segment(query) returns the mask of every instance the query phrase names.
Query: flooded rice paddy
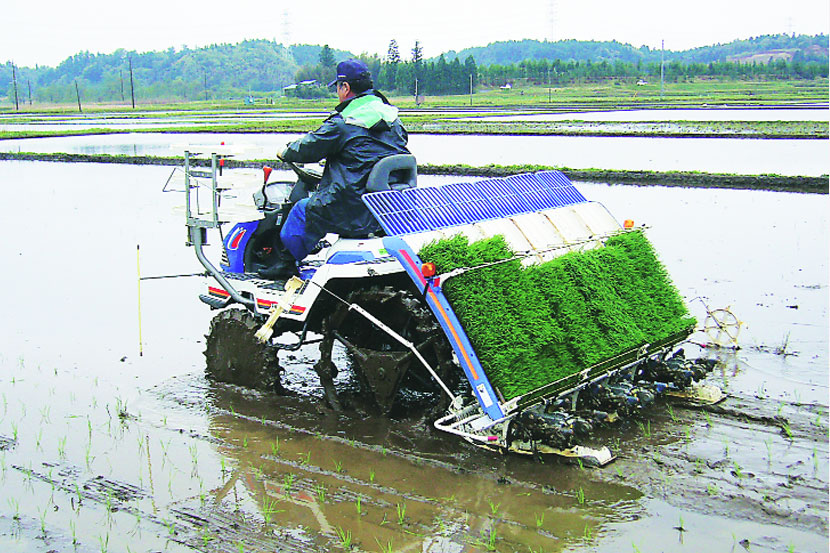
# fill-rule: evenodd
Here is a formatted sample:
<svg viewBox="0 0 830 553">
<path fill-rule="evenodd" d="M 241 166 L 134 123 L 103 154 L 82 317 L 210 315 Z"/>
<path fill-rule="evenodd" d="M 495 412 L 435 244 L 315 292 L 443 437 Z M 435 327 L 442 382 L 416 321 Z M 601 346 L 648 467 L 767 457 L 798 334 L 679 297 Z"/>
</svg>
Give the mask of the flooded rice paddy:
<svg viewBox="0 0 830 553">
<path fill-rule="evenodd" d="M 744 323 L 739 351 L 687 347 L 690 354 L 717 357 L 721 362 L 708 380 L 730 394 L 722 404 L 704 409 L 660 402 L 636 418 L 598 432 L 593 445 L 610 445 L 619 459 L 602 469 L 491 454 L 433 430 L 421 412 L 396 420 L 354 414 L 338 417 L 324 408 L 318 382 L 309 367 L 314 347 L 281 355 L 294 396 L 272 396 L 205 382 L 202 349 L 211 314 L 197 298 L 202 286 L 193 278 L 144 281 L 139 289 L 136 275 L 188 274 L 201 269 L 185 242 L 184 224 L 175 213 L 179 194 L 160 192 L 171 168 L 3 161 L 0 172 L 4 198 L 0 208 L 6 238 L 1 245 L 3 302 L 0 334 L 0 552 L 95 552 L 417 551 L 433 553 L 480 551 L 696 552 L 701 551 L 826 552 L 828 540 L 828 197 L 824 195 L 577 184 L 588 198 L 603 202 L 617 217 L 651 225 L 649 235 L 695 315 L 704 318 L 702 296 L 711 307 L 730 307 Z"/>
<path fill-rule="evenodd" d="M 575 169 L 588 169 L 670 171 L 696 171 L 755 175 L 772 174 L 795 176 L 818 176 L 830 174 L 830 141 L 813 139 L 666 138 L 566 136 L 494 136 L 435 135 L 413 134 L 408 144 L 421 164 L 467 164 L 472 166 L 537 164 Z M 276 151 L 301 135 L 286 133 L 261 134 L 229 133 L 198 134 L 129 133 L 112 135 L 78 136 L 0 140 L 0 151 L 17 152 L 126 155 L 131 156 L 166 156 L 181 155 L 186 146 L 210 144 L 244 145 L 247 149 L 240 151 L 237 159 L 273 159 Z"/>
</svg>

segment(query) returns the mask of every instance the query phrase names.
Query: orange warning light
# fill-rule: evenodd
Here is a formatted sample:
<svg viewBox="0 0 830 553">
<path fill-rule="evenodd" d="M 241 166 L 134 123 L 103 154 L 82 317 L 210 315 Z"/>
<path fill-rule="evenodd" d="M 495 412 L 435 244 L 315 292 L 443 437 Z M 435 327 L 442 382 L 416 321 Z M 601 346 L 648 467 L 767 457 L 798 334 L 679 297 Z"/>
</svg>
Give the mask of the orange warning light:
<svg viewBox="0 0 830 553">
<path fill-rule="evenodd" d="M 628 219 L 624 221 L 624 225 L 623 225 L 625 229 L 629 229 L 633 228 L 634 224 L 634 221 L 629 219 Z"/>
<path fill-rule="evenodd" d="M 436 275 L 436 266 L 432 263 L 424 263 L 421 268 L 422 275 L 426 278 L 430 278 Z"/>
</svg>

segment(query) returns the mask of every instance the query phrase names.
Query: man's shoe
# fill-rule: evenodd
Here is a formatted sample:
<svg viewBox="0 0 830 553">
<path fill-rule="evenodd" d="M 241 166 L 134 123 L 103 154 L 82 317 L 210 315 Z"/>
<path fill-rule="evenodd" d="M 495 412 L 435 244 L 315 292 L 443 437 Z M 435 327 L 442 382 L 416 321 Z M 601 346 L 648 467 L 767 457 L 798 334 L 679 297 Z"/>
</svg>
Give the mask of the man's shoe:
<svg viewBox="0 0 830 553">
<path fill-rule="evenodd" d="M 269 280 L 280 280 L 287 279 L 293 276 L 299 275 L 296 262 L 292 256 L 288 258 L 282 258 L 272 265 L 268 267 L 258 270 L 257 274 L 262 277 Z"/>
</svg>

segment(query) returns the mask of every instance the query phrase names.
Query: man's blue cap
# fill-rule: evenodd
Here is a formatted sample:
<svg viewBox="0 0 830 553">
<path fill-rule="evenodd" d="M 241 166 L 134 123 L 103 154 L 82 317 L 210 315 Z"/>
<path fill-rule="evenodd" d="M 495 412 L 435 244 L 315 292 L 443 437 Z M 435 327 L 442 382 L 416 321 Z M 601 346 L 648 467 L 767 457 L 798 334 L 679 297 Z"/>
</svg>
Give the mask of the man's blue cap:
<svg viewBox="0 0 830 553">
<path fill-rule="evenodd" d="M 340 62 L 337 66 L 337 74 L 336 79 L 328 84 L 328 87 L 332 87 L 338 82 L 348 81 L 350 82 L 365 77 L 370 77 L 370 73 L 368 67 L 362 61 L 354 59 L 351 59 Z"/>
</svg>

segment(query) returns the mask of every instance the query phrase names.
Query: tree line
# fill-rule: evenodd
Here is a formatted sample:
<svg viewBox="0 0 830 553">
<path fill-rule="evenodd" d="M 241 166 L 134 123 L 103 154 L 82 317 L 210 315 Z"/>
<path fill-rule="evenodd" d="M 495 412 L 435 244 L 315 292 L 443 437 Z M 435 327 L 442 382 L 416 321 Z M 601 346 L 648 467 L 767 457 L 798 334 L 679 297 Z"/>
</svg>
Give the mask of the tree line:
<svg viewBox="0 0 830 553">
<path fill-rule="evenodd" d="M 537 60 L 528 60 L 513 64 L 503 65 L 496 64 L 479 67 L 479 77 L 483 85 L 500 86 L 520 80 L 536 84 L 566 85 L 572 83 L 596 82 L 606 80 L 636 81 L 640 79 L 655 78 L 661 75 L 661 62 L 626 62 L 622 61 L 606 62 L 547 60 Z M 687 63 L 672 61 L 662 64 L 662 71 L 666 82 L 681 82 L 697 78 L 713 78 L 727 80 L 743 80 L 774 79 L 778 80 L 828 78 L 828 64 L 819 62 L 791 61 L 780 59 L 769 63 L 714 62 L 704 63 Z"/>
<path fill-rule="evenodd" d="M 323 85 L 333 78 L 337 61 L 357 56 L 369 66 L 378 89 L 392 93 L 430 95 L 466 94 L 480 86 L 500 86 L 517 81 L 556 85 L 614 79 L 628 82 L 660 76 L 660 62 L 651 50 L 616 43 L 515 41 L 490 45 L 488 52 L 509 52 L 511 56 L 526 56 L 519 61 L 507 63 L 480 63 L 473 49 L 425 60 L 421 43 L 416 41 L 412 49 L 404 56 L 395 40 L 391 41 L 385 56 L 352 53 L 316 45 L 294 45 L 287 47 L 270 40 L 250 40 L 235 44 L 221 44 L 195 49 L 186 48 L 140 53 L 121 49 L 111 54 L 78 53 L 55 67 L 16 67 L 10 62 L 0 65 L 0 94 L 6 93 L 5 105 L 14 104 L 15 89 L 20 106 L 30 102 L 69 103 L 79 98 L 84 102 L 131 102 L 130 77 L 138 101 L 215 100 L 251 95 L 272 97 L 281 94 L 284 87 L 309 79 Z M 826 37 L 804 37 L 791 37 L 775 35 L 717 46 L 719 54 L 748 59 L 761 48 L 789 47 L 787 58 L 767 63 L 744 63 L 723 59 L 700 61 L 707 58 L 697 49 L 686 52 L 687 61 L 674 53 L 667 55 L 663 69 L 668 83 L 697 78 L 740 79 L 814 79 L 828 76 Z M 333 92 L 315 86 L 312 97 L 333 97 Z M 540 53 L 553 54 L 552 46 L 570 57 L 538 57 Z"/>
</svg>

